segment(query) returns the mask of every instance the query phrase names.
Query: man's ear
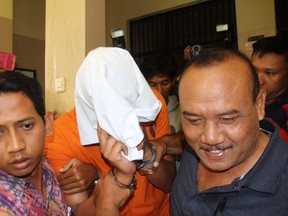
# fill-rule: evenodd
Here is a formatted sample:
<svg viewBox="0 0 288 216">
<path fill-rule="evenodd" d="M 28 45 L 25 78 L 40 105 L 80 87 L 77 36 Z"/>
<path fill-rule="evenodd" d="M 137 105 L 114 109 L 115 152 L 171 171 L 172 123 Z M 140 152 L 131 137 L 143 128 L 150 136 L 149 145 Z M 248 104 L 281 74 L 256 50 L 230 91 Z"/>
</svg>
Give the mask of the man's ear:
<svg viewBox="0 0 288 216">
<path fill-rule="evenodd" d="M 46 136 L 48 136 L 48 137 L 52 135 L 53 133 L 53 129 L 51 123 L 51 122 L 46 120 L 45 123 Z"/>
<path fill-rule="evenodd" d="M 47 112 L 45 115 L 45 124 L 46 136 L 48 136 L 48 137 L 52 135 L 53 133 L 53 123 L 55 119 L 56 111 L 52 112 Z"/>
<path fill-rule="evenodd" d="M 172 86 L 174 86 L 175 85 L 177 80 L 177 76 L 175 76 L 172 80 Z"/>
<path fill-rule="evenodd" d="M 263 119 L 265 116 L 265 108 L 266 94 L 266 90 L 264 88 L 260 88 L 259 93 L 256 99 L 256 104 L 255 104 L 256 106 L 259 120 L 263 120 Z"/>
</svg>

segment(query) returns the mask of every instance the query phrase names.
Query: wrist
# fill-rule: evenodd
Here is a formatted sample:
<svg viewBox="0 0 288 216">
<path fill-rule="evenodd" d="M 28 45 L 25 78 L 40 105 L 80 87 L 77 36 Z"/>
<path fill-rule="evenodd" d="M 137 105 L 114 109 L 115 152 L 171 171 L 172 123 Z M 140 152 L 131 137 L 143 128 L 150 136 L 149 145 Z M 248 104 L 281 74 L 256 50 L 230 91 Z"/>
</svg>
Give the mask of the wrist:
<svg viewBox="0 0 288 216">
<path fill-rule="evenodd" d="M 157 151 L 155 147 L 152 143 L 148 142 L 145 142 L 145 144 L 144 157 L 142 161 L 138 161 L 136 162 L 136 166 L 138 170 L 144 167 L 145 166 L 147 167 L 152 165 L 155 161 L 157 155 Z"/>
<path fill-rule="evenodd" d="M 95 179 L 94 180 L 94 184 L 97 184 L 98 180 L 100 179 L 102 175 L 101 170 L 97 169 L 97 174 Z"/>
<path fill-rule="evenodd" d="M 121 175 L 119 175 L 119 174 L 115 168 L 111 168 L 110 171 L 110 175 L 113 180 L 120 188 L 127 189 L 134 189 L 137 184 L 137 180 L 135 174 L 131 175 L 125 175 L 127 174 Z"/>
<path fill-rule="evenodd" d="M 101 171 L 98 169 L 96 169 L 96 174 L 93 176 L 95 176 L 93 181 L 92 181 L 90 185 L 87 189 L 87 192 L 89 196 L 92 192 L 95 186 L 95 184 L 96 186 L 101 177 Z"/>
<path fill-rule="evenodd" d="M 100 209 L 105 210 L 106 214 L 102 214 L 105 215 L 110 215 L 109 213 L 114 209 L 118 211 L 119 209 L 127 200 L 133 193 L 133 190 L 120 188 L 111 177 L 109 173 L 99 180 L 95 190 L 94 199 L 94 203 L 98 214 L 98 209 L 100 212 Z M 110 214 L 113 215 L 115 214 Z"/>
<path fill-rule="evenodd" d="M 146 145 L 149 147 L 150 151 L 150 159 L 143 160 L 144 164 L 144 166 L 151 166 L 155 161 L 157 153 L 155 146 L 151 143 L 150 142 L 146 142 Z"/>
</svg>

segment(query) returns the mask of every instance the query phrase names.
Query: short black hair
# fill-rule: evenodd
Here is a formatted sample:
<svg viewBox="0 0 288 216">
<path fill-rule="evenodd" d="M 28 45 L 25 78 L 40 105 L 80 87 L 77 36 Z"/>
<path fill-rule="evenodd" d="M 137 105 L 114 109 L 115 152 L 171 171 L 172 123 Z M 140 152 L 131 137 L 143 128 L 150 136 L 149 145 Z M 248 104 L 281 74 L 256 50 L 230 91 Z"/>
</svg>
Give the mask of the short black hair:
<svg viewBox="0 0 288 216">
<path fill-rule="evenodd" d="M 146 80 L 154 76 L 162 76 L 167 75 L 169 78 L 174 79 L 177 75 L 177 64 L 175 60 L 172 56 L 168 55 L 157 55 L 155 56 L 150 56 L 145 58 L 139 68 Z"/>
<path fill-rule="evenodd" d="M 255 103 L 256 99 L 259 93 L 260 87 L 260 85 L 257 73 L 253 65 L 248 57 L 244 54 L 234 49 L 218 48 L 212 48 L 210 49 L 206 49 L 202 51 L 200 51 L 198 55 L 194 56 L 191 58 L 189 63 L 184 71 L 184 75 L 186 70 L 190 67 L 205 67 L 210 66 L 214 64 L 221 63 L 233 58 L 238 59 L 245 63 L 249 68 L 252 76 L 252 98 Z"/>
<path fill-rule="evenodd" d="M 43 92 L 42 88 L 40 84 L 36 79 L 32 78 L 29 77 L 17 72 L 9 71 L 5 71 L 0 73 L 0 94 L 11 93 L 16 93 L 21 92 L 28 97 L 31 101 L 35 109 L 45 123 L 44 117 L 45 115 L 45 107 L 43 97 Z"/>
<path fill-rule="evenodd" d="M 259 54 L 260 59 L 261 58 L 265 55 L 271 53 L 273 53 L 279 55 L 283 55 L 285 58 L 287 62 L 288 60 L 288 39 L 286 39 L 280 36 L 273 36 L 269 37 L 266 37 L 262 39 L 261 39 L 253 44 L 253 49 L 252 56 L 255 54 Z"/>
</svg>

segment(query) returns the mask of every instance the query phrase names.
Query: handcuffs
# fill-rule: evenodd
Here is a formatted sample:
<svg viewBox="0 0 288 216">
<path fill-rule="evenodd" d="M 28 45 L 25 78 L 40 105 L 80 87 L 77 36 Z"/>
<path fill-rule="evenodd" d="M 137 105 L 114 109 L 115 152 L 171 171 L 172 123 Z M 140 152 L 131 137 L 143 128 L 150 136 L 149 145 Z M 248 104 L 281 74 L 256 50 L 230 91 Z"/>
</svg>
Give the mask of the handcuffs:
<svg viewBox="0 0 288 216">
<path fill-rule="evenodd" d="M 154 145 L 148 141 L 144 143 L 146 144 L 150 147 L 151 153 L 152 154 L 150 159 L 146 161 L 142 160 L 143 161 L 137 161 L 136 163 L 136 167 L 138 170 L 144 167 L 144 166 L 146 167 L 151 166 L 154 162 L 156 158 L 157 152 L 157 151 Z"/>
</svg>

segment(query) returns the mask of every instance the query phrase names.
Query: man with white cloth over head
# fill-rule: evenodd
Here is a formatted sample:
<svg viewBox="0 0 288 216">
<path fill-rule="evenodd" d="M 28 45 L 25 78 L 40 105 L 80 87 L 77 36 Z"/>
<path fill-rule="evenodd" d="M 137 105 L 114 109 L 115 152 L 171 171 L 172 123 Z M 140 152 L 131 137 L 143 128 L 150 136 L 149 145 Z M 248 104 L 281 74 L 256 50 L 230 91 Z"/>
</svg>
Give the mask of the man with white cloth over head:
<svg viewBox="0 0 288 216">
<path fill-rule="evenodd" d="M 138 151 L 136 146 L 140 144 L 144 137 L 139 122 L 147 122 L 154 121 L 158 114 L 161 108 L 161 104 L 154 94 L 128 51 L 120 48 L 108 48 L 100 47 L 89 53 L 78 70 L 76 77 L 75 102 L 78 126 L 79 133 L 82 145 L 86 145 L 99 142 L 97 134 L 97 122 L 101 128 L 120 141 L 128 147 L 128 160 L 143 160 L 143 150 Z"/>
<path fill-rule="evenodd" d="M 91 51 L 81 65 L 76 75 L 75 106 L 71 111 L 63 114 L 54 121 L 52 135 L 46 139 L 45 153 L 57 175 L 61 188 L 64 192 L 67 203 L 72 208 L 75 215 L 88 215 L 82 209 L 89 211 L 89 207 L 83 207 L 90 194 L 89 192 L 95 181 L 107 175 L 114 179 L 114 182 L 126 188 L 131 186 L 135 189 L 133 195 L 120 210 L 120 216 L 127 216 L 133 215 L 142 216 L 162 216 L 170 215 L 170 191 L 176 172 L 174 158 L 170 155 L 165 155 L 158 161 L 153 157 L 162 146 L 154 146 L 149 142 L 171 133 L 166 103 L 160 93 L 151 89 L 128 51 L 118 48 L 105 48 L 101 47 Z M 125 160 L 121 149 L 130 160 L 143 160 L 142 167 L 137 169 L 134 176 L 137 180 L 137 185 L 128 182 L 123 179 L 123 175 L 113 168 L 110 161 L 104 159 L 111 158 L 115 160 Z M 96 127 L 100 127 L 118 140 L 115 145 L 109 142 L 100 145 L 104 148 L 100 148 Z M 144 153 L 135 147 L 141 143 L 140 150 L 143 146 L 145 140 Z M 106 157 L 106 150 L 114 152 L 112 156 Z M 129 154 L 126 153 L 126 145 L 129 150 Z"/>
</svg>

